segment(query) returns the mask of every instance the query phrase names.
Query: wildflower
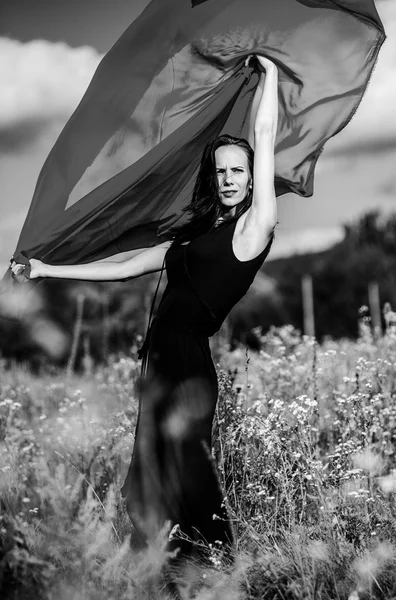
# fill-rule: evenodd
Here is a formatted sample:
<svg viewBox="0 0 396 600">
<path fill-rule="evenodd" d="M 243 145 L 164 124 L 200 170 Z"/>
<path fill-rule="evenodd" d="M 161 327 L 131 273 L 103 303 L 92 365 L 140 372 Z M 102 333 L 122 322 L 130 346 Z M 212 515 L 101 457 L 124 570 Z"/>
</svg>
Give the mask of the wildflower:
<svg viewBox="0 0 396 600">
<path fill-rule="evenodd" d="M 369 449 L 365 449 L 364 451 L 354 455 L 353 460 L 355 466 L 363 469 L 367 471 L 373 475 L 379 472 L 383 467 L 383 460 L 379 454 L 376 454 Z"/>
<path fill-rule="evenodd" d="M 389 475 L 383 477 L 379 477 L 378 480 L 377 480 L 381 488 L 385 494 L 389 494 L 395 492 L 396 492 L 396 471 L 394 468 Z"/>
</svg>

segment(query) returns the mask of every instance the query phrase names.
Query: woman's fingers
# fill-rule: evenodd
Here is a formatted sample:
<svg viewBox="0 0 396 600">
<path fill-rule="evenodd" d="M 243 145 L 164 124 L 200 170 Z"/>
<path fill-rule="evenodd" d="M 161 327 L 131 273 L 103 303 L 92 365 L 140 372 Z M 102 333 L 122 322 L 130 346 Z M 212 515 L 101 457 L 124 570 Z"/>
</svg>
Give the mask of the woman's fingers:
<svg viewBox="0 0 396 600">
<path fill-rule="evenodd" d="M 10 268 L 14 274 L 20 273 L 23 269 L 25 265 L 18 263 L 17 264 L 13 257 L 11 257 L 9 263 Z"/>
<path fill-rule="evenodd" d="M 17 275 L 23 272 L 24 270 L 26 265 L 20 264 L 15 263 L 15 260 L 14 263 L 11 269 L 14 274 Z"/>
<path fill-rule="evenodd" d="M 245 60 L 244 65 L 246 67 L 248 67 L 250 61 L 253 56 L 251 53 Z"/>
</svg>

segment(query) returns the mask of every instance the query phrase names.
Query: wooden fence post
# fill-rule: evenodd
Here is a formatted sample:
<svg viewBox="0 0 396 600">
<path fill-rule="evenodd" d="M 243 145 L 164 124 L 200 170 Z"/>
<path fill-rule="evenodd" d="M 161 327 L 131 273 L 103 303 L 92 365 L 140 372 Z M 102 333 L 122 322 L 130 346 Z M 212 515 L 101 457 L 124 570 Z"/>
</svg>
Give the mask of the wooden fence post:
<svg viewBox="0 0 396 600">
<path fill-rule="evenodd" d="M 107 361 L 109 352 L 109 325 L 110 327 L 109 318 L 109 303 L 107 293 L 102 291 L 101 299 L 102 313 L 102 321 L 103 325 L 102 332 L 102 356 L 104 361 Z"/>
<path fill-rule="evenodd" d="M 314 338 L 315 335 L 314 307 L 313 296 L 313 284 L 311 275 L 306 274 L 302 278 L 302 293 L 303 307 L 304 329 L 304 334 Z"/>
<path fill-rule="evenodd" d="M 381 312 L 380 303 L 379 286 L 377 281 L 371 281 L 368 286 L 368 290 L 369 306 L 371 319 L 372 329 L 374 336 L 381 336 L 382 334 Z"/>
<path fill-rule="evenodd" d="M 83 344 L 84 352 L 82 360 L 82 364 L 84 371 L 84 375 L 87 376 L 91 375 L 93 371 L 93 365 L 94 365 L 91 353 L 90 346 L 90 338 L 88 333 L 83 336 Z"/>
<path fill-rule="evenodd" d="M 69 378 L 71 374 L 74 369 L 77 353 L 80 336 L 82 327 L 83 309 L 85 297 L 83 294 L 78 294 L 76 301 L 76 305 L 77 311 L 73 334 L 73 338 L 71 350 L 66 370 L 66 377 Z"/>
</svg>

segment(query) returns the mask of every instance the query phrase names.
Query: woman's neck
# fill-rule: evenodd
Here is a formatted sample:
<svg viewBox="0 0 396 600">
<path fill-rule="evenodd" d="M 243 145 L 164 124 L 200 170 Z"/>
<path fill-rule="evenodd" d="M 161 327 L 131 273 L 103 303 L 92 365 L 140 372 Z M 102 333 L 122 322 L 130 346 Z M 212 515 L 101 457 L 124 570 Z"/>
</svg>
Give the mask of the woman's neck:
<svg viewBox="0 0 396 600">
<path fill-rule="evenodd" d="M 227 213 L 223 216 L 218 218 L 216 222 L 216 225 L 221 223 L 224 222 L 233 220 L 233 219 L 235 216 L 235 212 L 231 212 Z"/>
</svg>

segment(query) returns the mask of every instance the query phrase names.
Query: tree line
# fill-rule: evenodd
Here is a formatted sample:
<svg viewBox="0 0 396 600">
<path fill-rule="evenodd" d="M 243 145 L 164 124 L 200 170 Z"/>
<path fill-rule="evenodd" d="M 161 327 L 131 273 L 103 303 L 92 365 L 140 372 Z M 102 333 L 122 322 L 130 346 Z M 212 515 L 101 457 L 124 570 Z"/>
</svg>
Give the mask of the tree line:
<svg viewBox="0 0 396 600">
<path fill-rule="evenodd" d="M 241 341 L 253 347 L 258 347 L 258 338 L 250 331 L 259 326 L 264 332 L 274 325 L 290 324 L 303 331 L 303 305 L 301 283 L 305 275 L 312 277 L 316 337 L 320 340 L 326 336 L 355 338 L 358 333 L 358 311 L 362 305 L 368 305 L 368 287 L 373 281 L 378 284 L 381 305 L 387 303 L 396 308 L 396 213 L 386 217 L 373 210 L 351 224 L 344 225 L 344 239 L 325 251 L 295 255 L 290 257 L 266 262 L 257 280 L 261 285 L 256 285 L 234 309 L 227 322 L 227 330 L 231 345 Z M 57 280 L 44 280 L 36 287 L 43 300 L 39 314 L 32 317 L 51 324 L 66 340 L 62 351 L 54 356 L 31 332 L 31 322 L 14 322 L 0 317 L 0 351 L 3 358 L 39 364 L 50 361 L 65 365 L 70 358 L 77 315 L 80 310 L 79 344 L 74 348 L 77 366 L 81 363 L 83 355 L 89 353 L 95 363 L 105 360 L 110 352 L 122 351 L 128 352 L 133 344 L 138 345 L 145 332 L 149 310 L 157 281 L 157 276 L 146 276 L 135 281 L 104 283 Z M 163 276 L 159 295 L 167 282 Z"/>
</svg>

